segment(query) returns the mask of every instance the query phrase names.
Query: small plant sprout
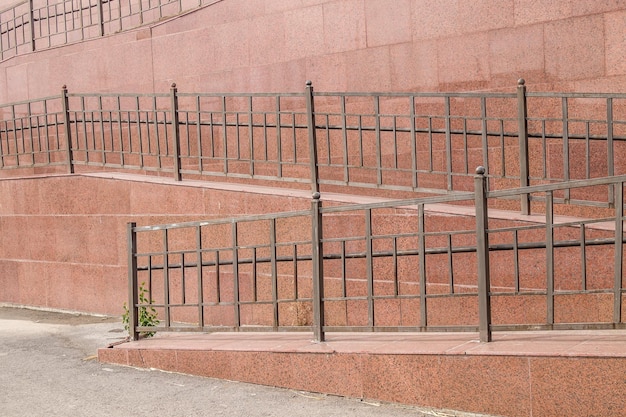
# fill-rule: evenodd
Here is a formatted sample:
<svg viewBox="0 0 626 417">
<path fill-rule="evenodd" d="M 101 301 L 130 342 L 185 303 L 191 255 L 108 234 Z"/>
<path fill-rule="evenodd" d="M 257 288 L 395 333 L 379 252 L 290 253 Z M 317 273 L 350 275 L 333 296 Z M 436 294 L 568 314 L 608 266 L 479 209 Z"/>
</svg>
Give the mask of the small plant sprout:
<svg viewBox="0 0 626 417">
<path fill-rule="evenodd" d="M 140 286 L 139 285 L 138 300 L 140 306 L 138 310 L 138 324 L 142 327 L 152 327 L 157 326 L 160 322 L 158 318 L 156 309 L 152 306 L 153 300 L 150 300 L 147 295 L 148 292 L 145 287 L 145 282 L 142 282 Z M 126 302 L 123 306 L 124 310 L 124 314 L 122 316 L 122 320 L 125 330 L 130 333 L 130 311 Z M 155 332 L 142 332 L 141 336 L 145 338 L 154 336 Z"/>
</svg>

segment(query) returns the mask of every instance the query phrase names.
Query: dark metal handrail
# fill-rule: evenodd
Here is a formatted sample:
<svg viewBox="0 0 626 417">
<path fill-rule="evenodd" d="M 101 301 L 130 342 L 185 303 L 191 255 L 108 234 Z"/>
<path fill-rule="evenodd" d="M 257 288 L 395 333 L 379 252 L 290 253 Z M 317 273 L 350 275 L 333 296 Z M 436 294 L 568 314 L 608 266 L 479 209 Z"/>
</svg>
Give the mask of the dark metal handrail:
<svg viewBox="0 0 626 417">
<path fill-rule="evenodd" d="M 322 207 L 319 193 L 314 193 L 310 210 L 193 222 L 139 227 L 129 223 L 129 292 L 134 339 L 143 331 L 186 331 L 309 330 L 321 341 L 329 331 L 478 331 L 481 341 L 490 342 L 493 330 L 626 328 L 622 318 L 623 283 L 623 191 L 626 175 L 488 192 L 483 168 L 479 167 L 474 178 L 475 192 L 454 195 L 391 201 L 380 203 Z M 617 198 L 613 217 L 562 222 L 554 218 L 554 193 L 599 186 L 613 187 Z M 547 206 L 541 224 L 534 216 L 530 224 L 515 224 L 502 227 L 489 226 L 489 201 L 504 196 L 519 196 L 526 193 L 543 194 Z M 566 322 L 559 315 L 566 307 L 558 305 L 566 297 L 608 297 L 605 302 L 612 303 L 612 317 L 598 321 L 594 312 Z M 493 301 L 505 297 L 533 303 L 540 297 L 544 309 L 542 321 L 524 321 L 525 313 L 510 322 L 492 318 L 503 313 L 502 307 L 492 307 Z M 436 230 L 430 231 L 431 205 L 463 201 L 475 202 L 472 217 L 462 216 L 465 226 L 455 222 L 447 227 L 440 220 L 434 219 Z M 146 282 L 151 304 L 165 320 L 155 328 L 140 327 L 136 321 L 142 304 L 136 302 L 138 283 Z M 564 250 L 578 250 L 581 259 L 580 282 L 557 269 L 555 254 Z M 545 271 L 525 282 L 520 260 L 527 253 L 546 258 Z M 613 257 L 613 278 L 603 284 L 596 282 L 603 273 L 588 274 L 586 264 L 599 257 L 604 265 L 607 258 Z M 386 230 L 386 226 L 399 216 L 403 217 L 401 230 Z M 469 317 L 449 317 L 436 305 L 443 302 L 451 312 Z M 335 231 L 334 218 L 340 218 L 345 229 Z M 501 254 L 510 254 L 514 261 L 502 263 Z M 494 267 L 499 268 L 495 283 L 491 278 Z M 591 258 L 586 248 L 594 248 L 596 258 Z M 408 318 L 393 312 L 398 307 Z M 392 313 L 385 313 L 385 305 L 391 305 Z M 249 314 L 261 308 L 266 313 Z M 502 235 L 512 237 L 501 243 Z M 502 276 L 510 277 L 505 284 Z"/>
<path fill-rule="evenodd" d="M 463 193 L 471 188 L 473 166 L 484 165 L 491 190 L 621 174 L 614 163 L 626 139 L 626 94 L 528 93 L 521 79 L 516 94 L 490 93 L 317 93 L 309 83 L 302 93 L 179 93 L 174 84 L 167 94 L 69 93 L 66 88 L 57 96 L 0 105 L 0 169 L 13 169 L 66 165 L 70 173 L 75 167 L 127 169 L 170 173 L 176 180 L 183 177 L 230 178 L 271 181 L 282 186 L 309 182 L 313 192 L 330 187 L 342 187 L 424 193 Z M 581 196 L 566 190 L 558 197 L 560 202 L 613 208 L 614 195 L 610 186 L 605 190 Z M 537 100 L 547 99 L 559 107 L 560 118 L 531 116 Z M 532 200 L 543 201 L 543 196 L 533 196 L 531 192 L 513 196 L 520 199 L 520 212 L 530 214 Z M 589 118 L 580 117 L 587 109 Z M 605 118 L 598 117 L 599 107 Z"/>
</svg>

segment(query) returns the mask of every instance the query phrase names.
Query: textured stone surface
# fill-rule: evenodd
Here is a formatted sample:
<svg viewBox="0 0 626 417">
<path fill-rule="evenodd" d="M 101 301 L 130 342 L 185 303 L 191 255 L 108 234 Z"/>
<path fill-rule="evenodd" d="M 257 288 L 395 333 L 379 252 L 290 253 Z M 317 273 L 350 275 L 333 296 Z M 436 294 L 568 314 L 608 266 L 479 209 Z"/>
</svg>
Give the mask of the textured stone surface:
<svg viewBox="0 0 626 417">
<path fill-rule="evenodd" d="M 622 347 L 626 339 L 624 331 L 567 331 L 563 332 L 537 332 L 495 333 L 493 343 L 480 344 L 473 333 L 328 333 L 326 342 L 316 344 L 309 333 L 266 333 L 160 334 L 155 337 L 98 350 L 100 362 L 144 367 L 309 391 L 432 407 L 508 416 L 621 415 L 626 411 L 623 377 L 626 360 Z"/>
<path fill-rule="evenodd" d="M 214 3 L 184 15 L 103 37 L 15 57 L 3 62 L 0 83 L 3 101 L 15 101 L 57 94 L 64 83 L 72 91 L 166 92 L 172 82 L 177 82 L 182 91 L 301 91 L 307 78 L 326 91 L 399 91 L 501 89 L 512 91 L 518 78 L 526 78 L 529 88 L 578 90 L 625 91 L 624 41 L 621 35 L 626 5 L 618 1 L 588 2 L 581 0 L 558 2 L 550 0 L 508 0 L 382 1 L 348 0 L 303 2 L 259 1 L 252 7 L 241 0 Z"/>
</svg>

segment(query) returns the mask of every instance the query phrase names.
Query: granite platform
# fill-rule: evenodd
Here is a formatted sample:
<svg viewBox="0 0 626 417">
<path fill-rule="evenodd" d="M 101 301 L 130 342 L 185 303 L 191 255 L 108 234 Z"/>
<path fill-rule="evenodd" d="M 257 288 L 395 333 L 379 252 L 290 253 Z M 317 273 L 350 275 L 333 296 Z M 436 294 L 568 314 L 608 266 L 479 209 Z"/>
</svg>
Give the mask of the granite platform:
<svg viewBox="0 0 626 417">
<path fill-rule="evenodd" d="M 104 363 L 162 370 L 335 395 L 502 416 L 626 416 L 626 331 L 622 330 L 495 332 L 491 343 L 479 343 L 477 333 L 327 333 L 326 342 L 314 342 L 312 333 L 303 332 L 175 333 L 159 333 L 153 338 L 119 344 L 98 350 L 98 359 Z"/>
</svg>

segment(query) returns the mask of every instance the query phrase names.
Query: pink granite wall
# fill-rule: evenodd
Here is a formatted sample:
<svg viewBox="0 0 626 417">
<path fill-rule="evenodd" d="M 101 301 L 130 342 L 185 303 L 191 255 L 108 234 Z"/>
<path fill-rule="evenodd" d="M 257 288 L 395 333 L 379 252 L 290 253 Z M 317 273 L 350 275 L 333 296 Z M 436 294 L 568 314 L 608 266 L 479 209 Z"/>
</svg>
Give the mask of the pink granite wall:
<svg viewBox="0 0 626 417">
<path fill-rule="evenodd" d="M 553 1 L 549 0 L 447 0 L 443 1 L 381 0 L 226 0 L 176 18 L 107 37 L 12 58 L 0 63 L 0 103 L 57 94 L 64 83 L 74 92 L 120 91 L 145 92 L 166 92 L 173 81 L 184 91 L 301 91 L 306 80 L 312 80 L 317 91 L 415 91 L 504 89 L 512 92 L 518 78 L 525 77 L 531 90 L 594 91 L 626 92 L 626 64 L 623 58 L 626 47 L 623 31 L 626 14 L 626 5 L 619 1 L 590 2 L 586 0 Z"/>
<path fill-rule="evenodd" d="M 126 223 L 132 221 L 140 226 L 283 211 L 304 210 L 310 208 L 310 191 L 188 180 L 176 183 L 172 179 L 130 174 L 94 173 L 69 175 L 59 174 L 34 177 L 0 179 L 0 302 L 119 315 L 127 294 L 127 258 Z M 414 255 L 398 258 L 395 265 L 392 258 L 376 258 L 373 264 L 375 325 L 400 326 L 419 326 L 419 258 Z M 556 296 L 555 322 L 611 322 L 613 300 L 611 294 L 587 294 L 574 296 Z M 348 259 L 344 271 L 339 260 L 324 262 L 325 296 L 341 298 L 344 284 L 347 295 L 365 297 L 368 292 L 366 259 Z M 539 296 L 493 296 L 493 324 L 544 323 L 546 319 L 546 298 Z M 473 231 L 475 226 L 471 208 L 442 206 L 426 213 L 426 232 L 440 232 L 444 235 L 429 235 L 426 242 L 429 248 L 447 248 L 446 231 Z M 415 209 L 397 210 L 379 209 L 372 212 L 375 251 L 389 251 L 393 247 L 389 235 L 416 232 L 418 221 Z M 477 299 L 472 297 L 431 298 L 428 303 L 429 325 L 475 325 L 477 321 Z M 365 220 L 363 211 L 329 213 L 324 216 L 324 238 L 347 238 L 347 254 L 364 251 Z M 587 289 L 612 289 L 613 279 L 613 247 L 609 246 L 587 247 Z M 581 248 L 555 248 L 555 290 L 581 290 Z M 333 326 L 367 325 L 367 300 L 345 301 L 338 300 L 326 302 L 327 324 Z M 520 288 L 530 291 L 545 288 L 545 251 L 520 251 Z M 448 254 L 444 253 L 426 255 L 427 294 L 451 293 Z M 455 293 L 476 293 L 476 255 L 472 253 L 455 253 L 452 259 Z M 492 291 L 511 291 L 515 286 L 514 258 L 511 252 L 494 252 L 491 257 Z M 277 221 L 277 242 L 308 241 L 311 229 L 310 220 L 305 216 Z M 238 245 L 246 248 L 269 243 L 268 221 L 243 223 L 238 228 Z M 310 302 L 280 302 L 280 324 L 286 325 L 311 323 Z M 203 248 L 232 247 L 231 224 L 203 228 Z M 179 228 L 167 234 L 170 250 L 188 250 L 193 259 L 196 239 L 195 230 Z M 281 300 L 294 299 L 293 264 L 285 262 L 278 266 L 277 287 Z M 270 325 L 272 321 L 271 305 L 242 307 L 242 324 Z M 298 263 L 298 300 L 311 296 L 311 263 L 303 261 Z M 161 251 L 163 246 L 162 231 L 140 233 L 138 237 L 140 253 Z M 271 300 L 272 272 L 268 264 L 258 269 L 256 285 L 259 299 Z M 226 266 L 219 271 L 222 302 L 233 301 L 233 272 Z M 249 264 L 240 269 L 240 301 L 252 301 L 252 271 Z M 205 311 L 214 324 L 233 325 L 232 308 L 219 306 Z M 511 213 L 496 212 L 490 223 L 491 229 L 524 224 Z M 202 270 L 205 275 L 205 300 L 215 301 L 215 270 L 208 267 Z M 578 239 L 579 228 L 561 227 L 555 230 L 555 240 Z M 519 233 L 519 243 L 544 241 L 544 229 Z M 181 292 L 180 270 L 171 270 L 171 291 L 174 303 Z M 197 309 L 186 307 L 175 311 L 175 319 L 187 322 L 195 321 Z M 418 248 L 417 238 L 408 236 L 397 240 L 399 252 Z M 454 247 L 475 245 L 473 234 L 454 236 Z M 610 238 L 614 232 L 590 227 L 585 238 Z M 328 194 L 327 207 L 350 202 L 354 197 Z M 323 249 L 327 255 L 341 253 L 341 243 L 328 241 Z M 510 243 L 511 233 L 491 234 L 492 244 Z M 163 285 L 156 273 L 154 302 L 162 302 Z M 198 297 L 193 285 L 189 283 L 186 295 L 191 303 Z M 278 256 L 292 255 L 292 246 L 280 246 Z M 306 255 L 311 248 L 300 244 L 298 255 Z M 409 299 L 394 299 L 396 275 L 399 294 Z M 249 249 L 240 249 L 241 258 L 252 257 Z M 193 277 L 198 271 L 190 266 L 187 273 Z M 179 255 L 172 255 L 171 263 L 180 262 Z M 269 256 L 266 249 L 261 249 L 257 256 Z M 146 272 L 140 272 L 139 281 L 147 280 Z"/>
<path fill-rule="evenodd" d="M 6 179 L 0 181 L 0 302 L 63 309 L 121 315 L 127 291 L 127 260 L 126 223 L 132 221 L 140 225 L 157 224 L 285 210 L 300 210 L 310 206 L 308 199 L 288 195 L 274 196 L 257 192 L 234 192 L 199 186 L 172 186 L 167 179 L 142 181 L 140 176 L 131 181 L 82 175 L 59 175 L 42 177 Z"/>
</svg>

